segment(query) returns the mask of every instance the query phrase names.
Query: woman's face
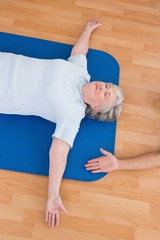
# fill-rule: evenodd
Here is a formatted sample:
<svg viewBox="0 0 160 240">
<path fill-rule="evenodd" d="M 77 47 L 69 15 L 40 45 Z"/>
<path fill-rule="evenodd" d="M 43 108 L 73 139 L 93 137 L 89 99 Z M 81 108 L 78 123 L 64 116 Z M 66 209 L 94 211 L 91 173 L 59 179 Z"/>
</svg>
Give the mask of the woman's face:
<svg viewBox="0 0 160 240">
<path fill-rule="evenodd" d="M 89 83 L 87 87 L 87 93 L 88 103 L 95 111 L 99 111 L 102 107 L 109 106 L 110 106 L 116 103 L 117 99 L 114 89 L 114 88 L 112 84 L 98 81 L 94 81 L 94 82 Z"/>
</svg>

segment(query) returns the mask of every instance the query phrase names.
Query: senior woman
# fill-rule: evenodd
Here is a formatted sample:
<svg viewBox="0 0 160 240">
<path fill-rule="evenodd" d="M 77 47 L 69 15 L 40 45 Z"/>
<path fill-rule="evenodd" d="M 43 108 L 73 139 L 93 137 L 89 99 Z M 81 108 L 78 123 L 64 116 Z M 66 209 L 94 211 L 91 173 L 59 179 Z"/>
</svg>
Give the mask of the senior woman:
<svg viewBox="0 0 160 240">
<path fill-rule="evenodd" d="M 85 114 L 92 118 L 103 120 L 111 121 L 117 118 L 120 114 L 123 99 L 123 95 L 119 87 L 114 85 L 98 81 L 89 83 L 90 77 L 87 71 L 87 64 L 86 55 L 88 51 L 90 35 L 98 27 L 102 25 L 98 19 L 91 19 L 87 24 L 79 39 L 71 51 L 71 55 L 68 60 L 57 59 L 51 60 L 30 58 L 25 56 L 8 53 L 0 53 L 0 113 L 10 114 L 31 115 L 39 116 L 56 123 L 56 127 L 49 153 L 50 162 L 49 171 L 48 198 L 45 217 L 46 221 L 50 227 L 58 226 L 60 221 L 60 211 L 67 212 L 61 200 L 59 193 L 60 186 L 63 174 L 65 169 L 68 153 L 73 144 L 76 135 L 79 129 L 80 122 L 84 118 Z"/>
</svg>

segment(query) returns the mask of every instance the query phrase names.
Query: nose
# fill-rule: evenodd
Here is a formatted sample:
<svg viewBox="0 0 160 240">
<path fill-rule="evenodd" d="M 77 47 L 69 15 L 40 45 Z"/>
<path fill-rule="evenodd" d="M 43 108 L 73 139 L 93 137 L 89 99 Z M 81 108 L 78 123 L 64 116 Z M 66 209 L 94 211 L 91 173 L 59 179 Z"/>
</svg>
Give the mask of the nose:
<svg viewBox="0 0 160 240">
<path fill-rule="evenodd" d="M 104 87 L 100 87 L 100 91 L 99 91 L 101 95 L 107 94 L 108 91 L 109 90 Z"/>
<path fill-rule="evenodd" d="M 105 84 L 98 87 L 98 91 L 101 95 L 102 94 L 108 93 L 110 86 L 107 86 L 110 84 Z"/>
<path fill-rule="evenodd" d="M 98 86 L 100 87 L 98 88 L 99 92 L 102 92 L 106 89 L 102 86 Z"/>
</svg>

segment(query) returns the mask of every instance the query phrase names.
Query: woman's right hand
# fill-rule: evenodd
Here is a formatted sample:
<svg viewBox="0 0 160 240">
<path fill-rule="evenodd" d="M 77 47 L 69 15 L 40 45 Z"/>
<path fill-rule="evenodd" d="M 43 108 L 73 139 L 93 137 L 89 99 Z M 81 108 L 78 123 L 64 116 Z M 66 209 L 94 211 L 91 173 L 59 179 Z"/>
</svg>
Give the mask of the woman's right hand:
<svg viewBox="0 0 160 240">
<path fill-rule="evenodd" d="M 85 28 L 86 33 L 87 32 L 91 32 L 90 33 L 100 26 L 102 26 L 101 22 L 99 21 L 101 20 L 95 19 L 90 19 Z"/>
<path fill-rule="evenodd" d="M 119 160 L 113 155 L 109 152 L 106 151 L 101 148 L 100 150 L 102 154 L 106 155 L 104 156 L 90 160 L 89 160 L 86 165 L 85 163 L 86 170 L 90 170 L 93 173 L 110 172 L 118 169 L 119 167 Z"/>
</svg>

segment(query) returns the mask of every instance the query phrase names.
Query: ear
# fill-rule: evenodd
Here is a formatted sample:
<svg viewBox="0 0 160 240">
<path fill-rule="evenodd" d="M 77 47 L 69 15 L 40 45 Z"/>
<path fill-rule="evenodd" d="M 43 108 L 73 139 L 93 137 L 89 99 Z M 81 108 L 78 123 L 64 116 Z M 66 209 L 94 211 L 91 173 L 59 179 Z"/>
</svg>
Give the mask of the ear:
<svg viewBox="0 0 160 240">
<path fill-rule="evenodd" d="M 91 105 L 91 107 L 95 112 L 99 112 L 100 110 L 100 106 L 96 105 Z"/>
</svg>

